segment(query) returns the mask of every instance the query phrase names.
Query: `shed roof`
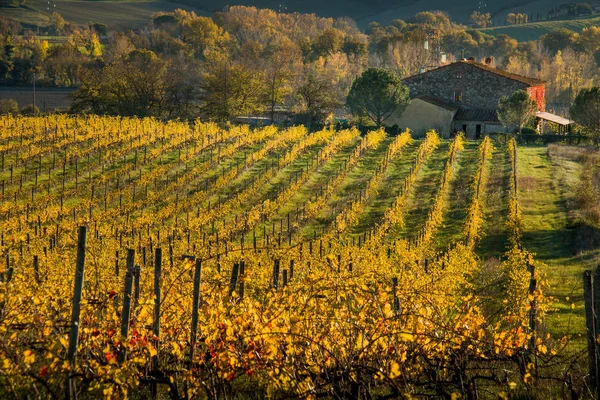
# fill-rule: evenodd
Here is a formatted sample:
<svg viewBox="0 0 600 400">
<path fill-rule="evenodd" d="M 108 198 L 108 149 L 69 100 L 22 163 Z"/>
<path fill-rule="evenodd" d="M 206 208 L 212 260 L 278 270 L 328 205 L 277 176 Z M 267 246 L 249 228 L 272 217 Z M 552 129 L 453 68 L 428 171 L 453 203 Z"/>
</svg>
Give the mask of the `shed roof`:
<svg viewBox="0 0 600 400">
<path fill-rule="evenodd" d="M 536 114 L 537 118 L 555 123 L 564 126 L 569 125 L 574 122 L 570 120 L 556 115 L 551 113 L 545 112 L 539 112 Z"/>
<path fill-rule="evenodd" d="M 458 110 L 458 107 L 454 106 L 439 99 L 431 96 L 426 95 L 415 97 L 415 99 L 418 99 L 434 105 L 445 109 L 453 112 Z"/>
<path fill-rule="evenodd" d="M 447 68 L 453 68 L 459 65 L 469 65 L 476 68 L 516 81 L 532 86 L 537 86 L 545 84 L 543 80 L 527 77 L 492 67 L 486 64 L 471 60 L 463 60 L 445 65 L 404 79 L 403 81 L 408 81 L 414 78 L 424 76 L 433 72 L 436 71 Z"/>
<path fill-rule="evenodd" d="M 454 121 L 470 121 L 493 122 L 499 122 L 496 110 L 484 109 L 459 109 L 455 116 Z"/>
</svg>

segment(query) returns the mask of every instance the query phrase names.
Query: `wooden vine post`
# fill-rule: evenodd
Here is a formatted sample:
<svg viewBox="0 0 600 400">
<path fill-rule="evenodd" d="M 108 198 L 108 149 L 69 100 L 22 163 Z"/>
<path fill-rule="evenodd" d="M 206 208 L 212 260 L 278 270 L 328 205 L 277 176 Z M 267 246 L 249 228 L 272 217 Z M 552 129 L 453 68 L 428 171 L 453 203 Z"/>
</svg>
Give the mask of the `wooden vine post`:
<svg viewBox="0 0 600 400">
<path fill-rule="evenodd" d="M 78 338 L 80 321 L 81 303 L 82 294 L 84 282 L 84 274 L 87 230 L 85 226 L 80 226 L 78 233 L 77 255 L 76 262 L 76 268 L 72 306 L 71 325 L 69 339 L 69 345 L 67 355 L 67 359 L 72 370 L 75 368 L 75 362 L 78 343 Z M 71 378 L 70 372 L 66 382 L 65 398 L 69 399 L 74 397 L 75 391 L 74 382 Z"/>
<path fill-rule="evenodd" d="M 585 304 L 585 318 L 587 331 L 588 353 L 588 362 L 590 385 L 596 394 L 596 398 L 600 398 L 600 344 L 597 339 L 600 331 L 600 266 L 598 266 L 595 271 L 585 271 L 583 274 L 583 297 Z"/>
<path fill-rule="evenodd" d="M 123 301 L 123 305 L 121 317 L 121 338 L 123 342 L 121 344 L 118 359 L 120 363 L 124 362 L 126 358 L 126 350 L 125 345 L 129 332 L 129 327 L 131 311 L 131 305 L 134 275 L 134 268 L 135 250 L 131 249 L 128 249 L 127 254 L 127 258 L 125 282 Z"/>
<path fill-rule="evenodd" d="M 588 270 L 583 273 L 583 283 L 587 334 L 588 352 L 589 384 L 596 394 L 596 398 L 600 398 L 600 344 L 597 339 L 600 332 L 600 266 L 598 266 L 594 272 Z"/>
<path fill-rule="evenodd" d="M 201 271 L 202 267 L 202 263 L 200 259 L 195 259 L 195 265 L 193 287 L 193 294 L 192 315 L 190 339 L 190 350 L 188 362 L 188 366 L 191 371 L 196 346 L 199 314 L 200 296 Z M 185 398 L 188 398 L 187 382 L 185 382 Z"/>
<path fill-rule="evenodd" d="M 159 342 L 160 334 L 160 314 L 161 292 L 162 256 L 162 248 L 155 248 L 154 269 L 154 310 L 152 330 L 153 330 L 153 341 L 157 354 L 152 359 L 152 368 L 153 372 L 157 371 L 159 366 L 158 363 L 158 355 L 160 340 Z M 155 380 L 152 384 L 151 390 L 152 392 L 152 398 L 157 399 L 157 383 Z"/>
</svg>

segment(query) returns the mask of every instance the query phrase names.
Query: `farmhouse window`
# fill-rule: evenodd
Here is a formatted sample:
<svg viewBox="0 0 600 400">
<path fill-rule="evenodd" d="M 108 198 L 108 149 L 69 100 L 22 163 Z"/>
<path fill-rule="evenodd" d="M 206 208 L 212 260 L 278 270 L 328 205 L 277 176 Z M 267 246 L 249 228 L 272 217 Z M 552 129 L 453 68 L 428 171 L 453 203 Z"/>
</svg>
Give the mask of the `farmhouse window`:
<svg viewBox="0 0 600 400">
<path fill-rule="evenodd" d="M 462 102 L 462 92 L 458 91 L 455 91 L 454 94 L 454 101 L 457 102 Z"/>
<path fill-rule="evenodd" d="M 462 79 L 463 77 L 463 72 L 461 71 L 457 71 L 456 74 L 456 78 L 458 79 Z"/>
</svg>

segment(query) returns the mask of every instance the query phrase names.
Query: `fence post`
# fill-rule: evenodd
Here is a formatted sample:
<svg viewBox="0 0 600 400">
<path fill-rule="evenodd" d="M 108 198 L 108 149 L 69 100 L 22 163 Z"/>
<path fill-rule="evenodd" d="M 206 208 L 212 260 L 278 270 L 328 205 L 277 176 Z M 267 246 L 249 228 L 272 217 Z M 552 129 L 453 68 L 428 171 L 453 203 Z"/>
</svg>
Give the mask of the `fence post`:
<svg viewBox="0 0 600 400">
<path fill-rule="evenodd" d="M 597 290 L 594 284 L 594 278 L 591 271 L 585 271 L 583 274 L 583 284 L 587 333 L 588 351 L 588 362 L 590 381 L 590 386 L 597 391 L 598 389 L 598 355 L 596 337 L 597 339 L 595 300 L 594 292 Z"/>
<path fill-rule="evenodd" d="M 162 255 L 162 248 L 155 248 L 154 271 L 154 291 L 155 299 L 154 312 L 153 329 L 153 333 L 155 337 L 155 345 L 158 352 L 159 341 L 160 327 L 160 311 L 161 295 Z M 156 362 L 155 365 L 156 368 Z"/>
<path fill-rule="evenodd" d="M 161 279 L 162 257 L 162 248 L 156 248 L 154 262 L 154 293 L 155 301 L 154 308 L 153 327 L 154 343 L 157 353 L 152 359 L 152 370 L 154 371 L 158 370 L 158 355 L 160 340 L 159 342 L 160 330 L 160 314 L 161 292 L 161 285 L 160 287 Z M 153 382 L 151 388 L 151 394 L 153 399 L 157 399 L 157 382 Z"/>
<path fill-rule="evenodd" d="M 87 231 L 85 226 L 79 226 L 78 237 L 76 267 L 73 300 L 70 335 L 67 357 L 71 368 L 75 368 L 75 360 L 77 349 L 82 295 L 84 280 L 85 252 L 86 252 L 86 235 Z M 66 390 L 65 394 L 67 399 L 70 399 L 74 391 L 73 383 L 70 372 L 66 384 Z"/>
<path fill-rule="evenodd" d="M 537 304 L 535 299 L 530 301 L 529 324 L 529 329 L 531 336 L 529 344 L 529 352 L 535 354 L 536 332 L 536 321 L 535 321 L 537 309 Z M 537 287 L 537 281 L 535 278 L 535 266 L 528 261 L 527 264 L 528 270 L 530 273 L 529 293 L 532 297 Z"/>
<path fill-rule="evenodd" d="M 194 353 L 196 345 L 199 313 L 200 290 L 201 276 L 201 265 L 202 263 L 200 259 L 196 259 L 194 276 L 193 291 L 193 295 L 192 322 L 190 340 L 190 351 L 189 364 L 191 368 L 193 361 Z"/>
<path fill-rule="evenodd" d="M 245 285 L 244 279 L 245 275 L 245 261 L 240 261 L 239 274 L 239 297 L 240 301 L 244 298 Z"/>
<path fill-rule="evenodd" d="M 139 265 L 135 265 L 134 270 L 134 305 L 133 310 L 137 309 L 139 302 L 141 287 L 140 282 L 141 268 Z"/>
<path fill-rule="evenodd" d="M 280 260 L 276 259 L 275 261 L 274 259 L 273 274 L 273 287 L 277 292 L 279 285 L 279 278 L 280 264 Z"/>
<path fill-rule="evenodd" d="M 398 279 L 399 278 L 396 277 L 392 278 L 392 284 L 393 304 L 393 310 L 395 313 L 399 313 L 399 308 L 400 310 L 399 303 L 399 299 L 397 296 Z"/>
<path fill-rule="evenodd" d="M 598 342 L 598 336 L 600 333 L 600 307 L 597 306 L 600 305 L 600 284 L 596 284 L 596 282 L 600 283 L 600 266 L 597 266 L 592 278 L 593 298 L 593 312 L 594 316 L 593 320 L 594 324 L 594 329 L 595 337 L 594 335 L 595 353 L 595 366 L 596 398 L 600 400 L 600 345 Z"/>
<path fill-rule="evenodd" d="M 234 291 L 237 285 L 237 281 L 239 270 L 239 265 L 238 263 L 234 263 L 230 280 L 229 292 L 228 293 L 230 297 Z"/>
<path fill-rule="evenodd" d="M 121 338 L 123 342 L 120 347 L 119 356 L 119 362 L 122 363 L 126 358 L 126 350 L 125 345 L 129 330 L 129 326 L 131 310 L 131 299 L 133 284 L 135 250 L 131 249 L 127 249 L 127 260 L 126 267 L 125 284 L 122 313 L 121 318 Z"/>
<path fill-rule="evenodd" d="M 34 273 L 34 277 L 36 281 L 38 284 L 42 282 L 41 281 L 39 270 L 39 257 L 36 255 L 34 255 L 33 261 Z"/>
</svg>

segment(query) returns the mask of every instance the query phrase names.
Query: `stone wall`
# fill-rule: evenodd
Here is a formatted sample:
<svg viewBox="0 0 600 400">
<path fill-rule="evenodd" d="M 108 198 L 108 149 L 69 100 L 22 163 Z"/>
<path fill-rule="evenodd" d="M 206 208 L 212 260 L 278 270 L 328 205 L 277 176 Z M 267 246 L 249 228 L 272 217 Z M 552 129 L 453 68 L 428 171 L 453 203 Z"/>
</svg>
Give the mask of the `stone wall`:
<svg viewBox="0 0 600 400">
<path fill-rule="evenodd" d="M 468 139 L 480 139 L 484 136 L 488 134 L 497 133 L 507 133 L 511 132 L 499 123 L 480 121 L 461 121 L 457 120 L 453 122 L 453 130 L 456 132 L 463 132 Z M 477 125 L 481 125 L 481 134 L 479 138 L 476 137 Z"/>
<path fill-rule="evenodd" d="M 404 83 L 409 87 L 411 98 L 424 95 L 432 96 L 460 108 L 496 109 L 500 98 L 504 96 L 509 96 L 518 90 L 527 90 L 529 85 L 472 65 L 467 62 L 458 62 L 447 66 L 405 79 Z M 462 101 L 455 101 L 455 93 L 461 93 Z"/>
</svg>

